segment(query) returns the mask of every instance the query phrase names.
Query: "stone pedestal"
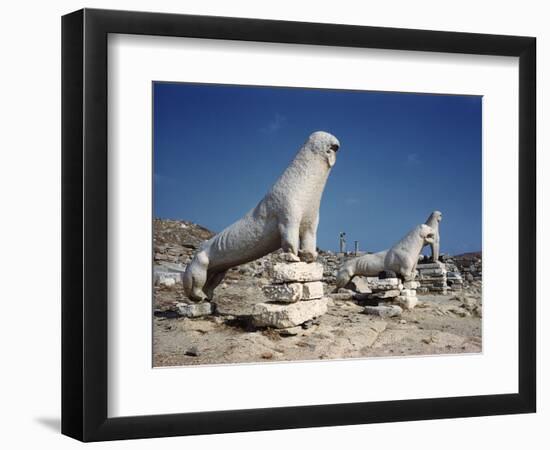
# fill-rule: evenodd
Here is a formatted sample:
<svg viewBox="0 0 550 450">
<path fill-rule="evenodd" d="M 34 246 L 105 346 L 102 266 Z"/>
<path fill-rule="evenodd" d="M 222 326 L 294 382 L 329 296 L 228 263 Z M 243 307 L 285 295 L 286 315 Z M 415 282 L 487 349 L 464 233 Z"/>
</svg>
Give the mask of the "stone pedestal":
<svg viewBox="0 0 550 450">
<path fill-rule="evenodd" d="M 326 313 L 328 306 L 328 298 L 324 297 L 323 284 L 321 280 L 323 275 L 323 266 L 318 263 L 292 262 L 294 263 L 277 263 L 272 269 L 271 274 L 273 283 L 262 288 L 264 294 L 270 301 L 255 305 L 252 314 L 252 321 L 255 326 L 263 327 L 284 328 L 295 327 Z"/>
<path fill-rule="evenodd" d="M 354 297 L 359 300 L 366 301 L 368 303 L 375 304 L 382 301 L 388 301 L 400 295 L 400 293 L 403 288 L 401 281 L 397 278 L 388 278 L 380 279 L 377 277 L 355 277 L 353 281 L 352 287 L 365 285 L 368 289 L 362 289 L 362 291 L 355 289 L 355 291 L 359 294 Z"/>
<path fill-rule="evenodd" d="M 417 267 L 418 275 L 417 280 L 420 284 L 420 289 L 424 292 L 432 292 L 442 294 L 447 294 L 448 289 L 447 278 L 447 270 L 444 263 L 438 261 L 436 262 L 425 264 L 418 264 Z"/>
<path fill-rule="evenodd" d="M 380 279 L 377 277 L 371 277 L 365 278 L 361 277 L 368 287 L 369 293 L 357 293 L 354 298 L 364 301 L 370 305 L 365 308 L 364 312 L 368 314 L 382 315 L 385 317 L 399 316 L 402 310 L 411 310 L 418 304 L 417 291 L 421 283 L 417 281 L 411 281 L 403 282 L 397 278 L 388 278 Z M 386 310 L 388 307 L 396 307 L 393 309 Z M 391 311 L 391 314 L 386 314 L 387 311 Z"/>
<path fill-rule="evenodd" d="M 447 283 L 449 288 L 453 291 L 459 291 L 463 289 L 464 281 L 461 275 L 459 270 L 453 262 L 447 261 L 445 264 L 447 272 Z"/>
<path fill-rule="evenodd" d="M 400 295 L 394 298 L 393 302 L 398 305 L 405 310 L 410 310 L 414 308 L 418 304 L 418 300 L 416 290 L 412 289 L 403 289 L 400 294 Z"/>
<path fill-rule="evenodd" d="M 254 309 L 253 318 L 253 325 L 260 327 L 287 328 L 295 327 L 315 318 L 324 315 L 327 311 L 327 298 L 323 298 L 298 302 L 290 304 L 284 304 L 272 302 L 259 303 Z"/>
</svg>

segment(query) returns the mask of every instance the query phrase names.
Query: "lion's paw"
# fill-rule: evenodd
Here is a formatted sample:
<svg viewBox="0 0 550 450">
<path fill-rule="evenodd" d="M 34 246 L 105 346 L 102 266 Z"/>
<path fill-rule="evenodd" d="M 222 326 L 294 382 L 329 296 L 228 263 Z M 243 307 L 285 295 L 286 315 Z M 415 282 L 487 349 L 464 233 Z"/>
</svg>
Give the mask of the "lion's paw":
<svg viewBox="0 0 550 450">
<path fill-rule="evenodd" d="M 306 262 L 310 263 L 316 261 L 317 257 L 317 252 L 304 251 L 300 251 L 299 254 L 300 260 Z"/>
<path fill-rule="evenodd" d="M 300 258 L 296 255 L 290 252 L 285 252 L 281 254 L 281 259 L 287 262 L 300 262 Z"/>
</svg>

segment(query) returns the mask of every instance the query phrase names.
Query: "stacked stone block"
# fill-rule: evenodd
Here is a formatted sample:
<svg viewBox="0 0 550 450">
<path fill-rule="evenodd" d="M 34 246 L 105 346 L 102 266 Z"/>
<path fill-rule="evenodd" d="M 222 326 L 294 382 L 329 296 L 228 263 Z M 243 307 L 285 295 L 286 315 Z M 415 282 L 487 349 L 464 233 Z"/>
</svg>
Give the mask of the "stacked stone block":
<svg viewBox="0 0 550 450">
<path fill-rule="evenodd" d="M 359 286 L 366 281 L 369 291 L 360 293 L 357 298 L 370 301 L 372 303 L 377 303 L 378 306 L 366 306 L 364 312 L 368 314 L 372 314 L 390 317 L 394 315 L 399 315 L 403 309 L 410 310 L 414 308 L 418 303 L 417 290 L 420 286 L 420 282 L 414 281 L 403 282 L 398 278 L 387 278 L 381 279 L 377 277 L 355 277 L 353 286 Z"/>
<path fill-rule="evenodd" d="M 269 301 L 255 305 L 252 315 L 252 321 L 255 326 L 262 327 L 285 328 L 295 327 L 326 313 L 328 305 L 328 298 L 324 296 L 324 292 L 322 280 L 323 274 L 323 265 L 318 263 L 292 262 L 290 263 L 276 263 L 271 270 L 272 283 L 263 287 L 262 291 Z"/>
<path fill-rule="evenodd" d="M 481 256 L 477 257 L 470 256 L 470 257 L 465 256 L 463 257 L 455 257 L 454 262 L 458 269 L 461 274 L 462 278 L 465 282 L 482 281 L 482 261 Z"/>
<path fill-rule="evenodd" d="M 154 284 L 157 286 L 167 288 L 173 288 L 177 285 L 182 285 L 182 272 L 178 272 L 172 271 L 173 272 L 165 271 L 154 271 Z"/>
<path fill-rule="evenodd" d="M 447 270 L 444 263 L 438 261 L 425 264 L 418 264 L 417 267 L 418 275 L 417 280 L 420 284 L 419 291 L 424 293 L 431 292 L 442 294 L 446 294 L 448 290 L 447 277 Z"/>
<path fill-rule="evenodd" d="M 367 283 L 372 293 L 368 294 L 369 299 L 373 300 L 377 299 L 382 300 L 387 300 L 395 298 L 400 295 L 401 290 L 403 289 L 403 285 L 400 279 L 396 278 L 388 278 L 380 279 L 377 277 L 367 277 Z"/>
<path fill-rule="evenodd" d="M 394 303 L 400 306 L 404 309 L 409 310 L 413 309 L 418 303 L 417 293 L 417 289 L 420 287 L 420 283 L 417 281 L 408 281 L 403 283 L 403 288 L 398 296 L 394 299 Z"/>
<path fill-rule="evenodd" d="M 447 285 L 451 291 L 459 291 L 463 289 L 464 285 L 464 280 L 459 270 L 452 260 L 452 259 L 448 258 L 445 262 L 445 266 L 447 271 Z"/>
</svg>

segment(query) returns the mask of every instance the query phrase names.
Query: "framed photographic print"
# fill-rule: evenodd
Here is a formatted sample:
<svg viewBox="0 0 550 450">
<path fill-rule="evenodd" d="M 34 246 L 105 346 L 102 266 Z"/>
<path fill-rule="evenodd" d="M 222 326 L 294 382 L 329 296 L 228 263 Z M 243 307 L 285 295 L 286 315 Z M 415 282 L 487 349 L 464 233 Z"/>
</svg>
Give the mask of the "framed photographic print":
<svg viewBox="0 0 550 450">
<path fill-rule="evenodd" d="M 535 230 L 536 38 L 231 18 L 84 9 L 62 17 L 62 172 L 63 178 L 62 433 L 84 441 L 170 436 L 535 412 L 536 399 Z"/>
</svg>

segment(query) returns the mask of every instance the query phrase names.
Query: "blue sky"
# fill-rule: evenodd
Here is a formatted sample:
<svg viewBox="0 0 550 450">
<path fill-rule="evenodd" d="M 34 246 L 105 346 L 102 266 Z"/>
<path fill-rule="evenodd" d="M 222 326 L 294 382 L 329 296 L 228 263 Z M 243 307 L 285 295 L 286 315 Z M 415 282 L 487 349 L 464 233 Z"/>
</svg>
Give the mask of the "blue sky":
<svg viewBox="0 0 550 450">
<path fill-rule="evenodd" d="M 390 247 L 417 224 L 424 222 L 432 210 L 441 210 L 444 217 L 440 227 L 442 252 L 454 254 L 481 250 L 481 115 L 482 97 L 336 90 L 166 83 L 154 83 L 154 216 L 192 221 L 215 231 L 220 231 L 241 217 L 259 202 L 312 132 L 322 130 L 332 133 L 340 140 L 341 147 L 323 194 L 318 232 L 318 246 L 323 249 L 337 250 L 339 231 L 347 232 L 348 249 L 353 249 L 353 240 L 358 240 L 360 250 L 377 251 Z"/>
</svg>

